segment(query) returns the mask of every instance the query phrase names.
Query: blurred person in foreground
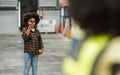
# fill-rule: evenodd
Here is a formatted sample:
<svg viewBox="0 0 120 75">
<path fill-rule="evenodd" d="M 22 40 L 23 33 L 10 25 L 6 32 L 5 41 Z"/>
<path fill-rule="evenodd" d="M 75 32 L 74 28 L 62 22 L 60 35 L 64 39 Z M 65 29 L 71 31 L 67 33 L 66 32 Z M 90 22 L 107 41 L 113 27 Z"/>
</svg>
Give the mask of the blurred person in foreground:
<svg viewBox="0 0 120 75">
<path fill-rule="evenodd" d="M 44 52 L 42 39 L 41 36 L 41 35 L 38 29 L 37 30 L 37 25 L 40 20 L 38 14 L 34 13 L 29 13 L 25 14 L 24 18 L 24 22 L 26 26 L 23 28 L 22 29 L 22 37 L 24 41 L 24 63 L 25 61 L 24 66 L 24 75 L 29 75 L 29 72 L 31 66 L 32 68 L 32 75 L 37 75 L 37 69 L 38 55 L 40 55 Z"/>
<path fill-rule="evenodd" d="M 120 75 L 120 34 L 120 0 L 69 0 L 70 7 L 70 11 L 69 12 L 71 16 L 75 22 L 74 24 L 76 24 L 79 28 L 83 30 L 84 34 L 84 38 L 83 36 L 78 37 L 79 35 L 77 34 L 76 33 L 75 28 L 72 34 L 75 36 L 72 38 L 72 42 L 71 49 L 67 52 L 67 56 L 64 58 L 63 63 L 63 71 L 65 75 Z M 78 34 L 80 31 L 79 29 Z M 76 35 L 76 36 L 74 35 L 75 33 Z"/>
</svg>

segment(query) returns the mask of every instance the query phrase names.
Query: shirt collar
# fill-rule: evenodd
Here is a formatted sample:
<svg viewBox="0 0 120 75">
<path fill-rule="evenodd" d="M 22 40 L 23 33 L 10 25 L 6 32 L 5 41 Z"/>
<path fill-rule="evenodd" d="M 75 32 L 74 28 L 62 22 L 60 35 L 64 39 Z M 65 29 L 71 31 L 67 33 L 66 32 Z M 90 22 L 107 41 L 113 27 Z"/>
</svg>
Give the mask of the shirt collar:
<svg viewBox="0 0 120 75">
<path fill-rule="evenodd" d="M 34 32 L 35 32 L 35 28 L 32 28 L 31 31 Z"/>
</svg>

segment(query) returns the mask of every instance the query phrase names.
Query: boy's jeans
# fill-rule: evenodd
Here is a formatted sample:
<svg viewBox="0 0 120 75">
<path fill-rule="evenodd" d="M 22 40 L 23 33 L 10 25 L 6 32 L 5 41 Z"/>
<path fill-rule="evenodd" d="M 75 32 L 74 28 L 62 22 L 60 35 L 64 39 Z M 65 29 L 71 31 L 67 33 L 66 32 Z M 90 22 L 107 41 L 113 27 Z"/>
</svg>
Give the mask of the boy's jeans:
<svg viewBox="0 0 120 75">
<path fill-rule="evenodd" d="M 38 55 L 33 55 L 26 52 L 24 54 L 24 63 L 25 61 L 24 66 L 24 75 L 29 75 L 29 72 L 31 66 L 32 68 L 32 75 L 37 75 L 37 67 Z"/>
</svg>

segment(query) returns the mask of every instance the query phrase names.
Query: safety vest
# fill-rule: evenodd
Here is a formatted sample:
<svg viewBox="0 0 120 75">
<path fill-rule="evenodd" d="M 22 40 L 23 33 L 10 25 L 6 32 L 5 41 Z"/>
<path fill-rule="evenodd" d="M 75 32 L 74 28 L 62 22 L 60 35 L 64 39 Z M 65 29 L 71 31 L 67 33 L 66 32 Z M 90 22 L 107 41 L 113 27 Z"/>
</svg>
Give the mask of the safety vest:
<svg viewBox="0 0 120 75">
<path fill-rule="evenodd" d="M 102 52 L 106 46 L 109 40 L 109 35 L 101 34 L 102 35 L 92 36 L 90 37 L 85 41 L 80 49 L 80 51 L 77 57 L 77 60 L 72 59 L 72 57 L 70 56 L 65 57 L 63 63 L 63 71 L 65 75 L 91 75 L 92 69 L 97 58 L 100 52 Z"/>
</svg>

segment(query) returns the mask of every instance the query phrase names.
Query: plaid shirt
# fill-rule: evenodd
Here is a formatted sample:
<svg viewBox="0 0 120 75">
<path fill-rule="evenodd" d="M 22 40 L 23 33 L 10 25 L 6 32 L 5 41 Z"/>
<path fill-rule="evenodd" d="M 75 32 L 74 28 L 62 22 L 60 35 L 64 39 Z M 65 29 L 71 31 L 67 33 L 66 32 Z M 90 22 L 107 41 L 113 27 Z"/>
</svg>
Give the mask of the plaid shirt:
<svg viewBox="0 0 120 75">
<path fill-rule="evenodd" d="M 41 36 L 39 31 L 37 30 L 34 31 L 36 32 L 30 31 L 30 35 L 28 36 L 25 34 L 27 30 L 25 27 L 22 31 L 22 35 L 24 42 L 24 52 L 27 52 L 31 54 L 39 54 L 39 49 L 43 48 L 43 45 Z"/>
</svg>

